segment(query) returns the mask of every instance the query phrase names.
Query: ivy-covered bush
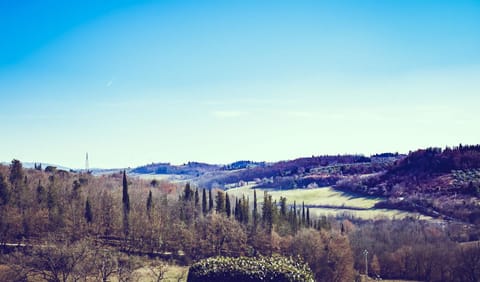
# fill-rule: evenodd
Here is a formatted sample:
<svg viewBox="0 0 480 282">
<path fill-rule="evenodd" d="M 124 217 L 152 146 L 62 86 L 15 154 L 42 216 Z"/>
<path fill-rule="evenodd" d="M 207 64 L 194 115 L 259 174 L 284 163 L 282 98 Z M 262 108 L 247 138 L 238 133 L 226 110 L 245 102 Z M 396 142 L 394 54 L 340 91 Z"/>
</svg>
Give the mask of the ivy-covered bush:
<svg viewBox="0 0 480 282">
<path fill-rule="evenodd" d="M 242 257 L 236 258 L 220 256 L 201 260 L 195 263 L 190 267 L 187 282 L 221 282 L 243 281 L 247 282 L 266 281 L 293 282 L 305 282 L 314 281 L 314 276 L 308 265 L 298 260 L 279 256 L 267 257 L 262 256 L 258 257 Z"/>
</svg>

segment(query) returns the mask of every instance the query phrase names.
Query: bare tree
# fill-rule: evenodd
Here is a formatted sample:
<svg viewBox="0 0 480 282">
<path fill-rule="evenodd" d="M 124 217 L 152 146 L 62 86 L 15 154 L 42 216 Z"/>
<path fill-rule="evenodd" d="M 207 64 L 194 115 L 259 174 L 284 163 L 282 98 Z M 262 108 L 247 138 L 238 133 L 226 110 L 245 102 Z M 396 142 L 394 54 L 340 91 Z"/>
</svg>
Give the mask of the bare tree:
<svg viewBox="0 0 480 282">
<path fill-rule="evenodd" d="M 166 272 L 168 267 L 167 264 L 161 261 L 157 260 L 156 260 L 146 266 L 148 267 L 149 272 L 149 276 L 152 280 L 150 281 L 158 282 L 162 281 L 165 277 Z"/>
</svg>

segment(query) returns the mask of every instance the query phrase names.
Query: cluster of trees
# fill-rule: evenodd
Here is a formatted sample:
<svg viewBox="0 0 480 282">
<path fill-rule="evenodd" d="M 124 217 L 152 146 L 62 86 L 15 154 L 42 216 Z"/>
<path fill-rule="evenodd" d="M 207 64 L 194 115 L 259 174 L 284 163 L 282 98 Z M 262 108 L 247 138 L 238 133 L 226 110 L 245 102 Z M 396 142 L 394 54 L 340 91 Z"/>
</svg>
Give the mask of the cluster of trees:
<svg viewBox="0 0 480 282">
<path fill-rule="evenodd" d="M 426 281 L 480 281 L 480 246 L 479 242 L 459 244 L 452 240 L 450 232 L 458 232 L 458 226 L 450 231 L 447 226 L 439 223 L 431 223 L 409 219 L 402 220 L 380 220 L 363 224 L 360 228 L 349 230 L 350 245 L 354 254 L 355 269 L 365 269 L 365 257 L 363 251 L 368 250 L 369 276 L 379 275 L 384 278 Z"/>
<path fill-rule="evenodd" d="M 241 181 L 254 181 L 258 179 L 273 179 L 292 176 L 301 176 L 306 173 L 309 173 L 312 168 L 325 167 L 325 166 L 341 164 L 367 163 L 372 162 L 370 158 L 360 155 L 342 155 L 332 156 L 326 155 L 324 156 L 313 156 L 309 158 L 302 158 L 286 161 L 282 161 L 267 165 L 262 165 L 249 168 L 226 174 L 222 174 L 218 176 L 202 182 L 202 185 L 206 187 L 211 187 L 215 185 L 219 185 L 221 186 L 230 183 L 237 183 Z"/>
<path fill-rule="evenodd" d="M 368 177 L 352 177 L 339 181 L 335 187 L 339 189 L 352 191 L 358 193 L 388 197 L 389 200 L 381 204 L 382 208 L 394 208 L 420 212 L 431 216 L 453 218 L 472 223 L 480 223 L 480 209 L 478 197 L 480 193 L 480 183 L 476 172 L 480 167 L 480 145 L 468 146 L 461 146 L 443 149 L 437 148 L 429 148 L 415 151 L 399 161 L 385 172 Z"/>
<path fill-rule="evenodd" d="M 31 169 L 24 169 L 19 161 L 15 160 L 8 167 L 0 166 L 0 245 L 3 251 L 10 250 L 12 244 L 25 244 L 34 248 L 48 242 L 54 246 L 77 246 L 77 243 L 93 249 L 98 248 L 82 242 L 92 240 L 101 246 L 109 246 L 128 254 L 144 254 L 154 256 L 164 256 L 168 254 L 187 263 L 193 260 L 219 255 L 234 256 L 270 255 L 276 253 L 287 255 L 297 255 L 303 247 L 299 246 L 303 230 L 311 230 L 327 246 L 332 235 L 340 241 L 349 239 L 345 236 L 332 232 L 329 220 L 325 217 L 318 219 L 311 218 L 309 209 L 302 205 L 289 205 L 284 197 L 277 204 L 266 192 L 262 203 L 258 200 L 256 191 L 252 200 L 245 197 L 236 198 L 221 190 L 200 189 L 189 184 L 172 190 L 171 184 L 128 178 L 125 172 L 111 175 L 97 176 L 86 174 L 47 172 Z M 11 265 L 22 265 L 26 274 L 54 271 L 38 261 L 21 264 L 17 261 Z M 344 268 L 353 276 L 353 263 L 343 268 L 336 264 L 324 264 L 329 273 L 337 273 Z M 26 249 L 23 260 L 28 261 L 34 257 L 41 259 Z M 51 239 L 61 234 L 62 240 Z M 341 250 L 331 249 L 328 253 L 335 253 Z M 56 279 L 44 278 L 51 281 Z"/>
<path fill-rule="evenodd" d="M 142 254 L 154 257 L 174 258 L 186 263 L 213 256 L 248 256 L 280 254 L 288 257 L 300 255 L 310 266 L 318 281 L 352 281 L 359 270 L 364 269 L 362 253 L 365 248 L 376 258 L 370 259 L 372 275 L 377 273 L 385 277 L 436 280 L 460 275 L 461 268 L 466 273 L 477 273 L 480 261 L 465 263 L 466 259 L 480 254 L 480 248 L 461 249 L 443 229 L 432 224 L 415 222 L 390 222 L 363 224 L 356 226 L 347 221 L 341 222 L 327 217 L 313 218 L 304 204 L 288 203 L 286 198 L 282 198 L 276 203 L 268 193 L 263 193 L 263 201 L 258 200 L 256 190 L 252 200 L 244 196 L 236 198 L 222 190 L 202 189 L 187 184 L 181 186 L 162 181 L 150 181 L 134 178 L 128 178 L 125 172 L 101 176 L 24 169 L 19 161 L 13 160 L 10 166 L 0 166 L 0 249 L 4 252 L 11 252 L 14 244 L 21 248 L 19 253 L 0 255 L 0 268 L 2 263 L 10 266 L 8 273 L 21 277 L 32 275 L 43 278 L 48 281 L 73 281 L 79 274 L 97 278 L 104 271 L 120 276 L 126 273 L 133 273 L 136 266 L 130 262 L 132 254 Z M 455 263 L 451 263 L 439 278 L 431 273 L 439 253 L 432 251 L 441 244 L 455 249 Z M 49 265 L 58 256 L 62 264 Z M 109 250 L 113 257 L 106 256 L 101 250 Z M 412 261 L 413 257 L 422 257 L 416 265 Z M 432 261 L 428 267 L 419 263 Z M 466 278 L 458 281 L 471 281 Z"/>
</svg>

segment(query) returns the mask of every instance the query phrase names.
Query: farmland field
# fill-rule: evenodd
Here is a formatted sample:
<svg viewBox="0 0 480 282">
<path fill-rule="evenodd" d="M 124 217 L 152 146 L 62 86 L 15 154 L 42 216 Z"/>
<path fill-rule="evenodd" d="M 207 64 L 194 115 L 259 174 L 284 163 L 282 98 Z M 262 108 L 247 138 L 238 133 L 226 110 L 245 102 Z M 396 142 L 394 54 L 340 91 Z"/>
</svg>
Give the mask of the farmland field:
<svg viewBox="0 0 480 282">
<path fill-rule="evenodd" d="M 273 199 L 278 201 L 282 197 L 286 197 L 289 205 L 296 201 L 297 206 L 301 205 L 303 201 L 307 207 L 309 205 L 311 214 L 316 216 L 325 215 L 339 216 L 344 215 L 354 216 L 365 219 L 372 219 L 378 217 L 396 218 L 399 219 L 408 216 L 419 216 L 423 219 L 430 219 L 430 217 L 422 216 L 417 213 L 391 209 L 373 209 L 374 205 L 382 200 L 382 198 L 376 197 L 369 197 L 347 193 L 333 189 L 332 187 L 320 187 L 322 188 L 304 189 L 278 190 L 257 188 L 257 194 L 258 202 L 263 202 L 263 194 L 265 190 L 271 195 Z M 242 197 L 242 195 L 248 196 L 251 202 L 253 199 L 253 191 L 252 186 L 246 186 L 239 188 L 235 188 L 227 190 L 228 194 L 235 197 Z"/>
</svg>

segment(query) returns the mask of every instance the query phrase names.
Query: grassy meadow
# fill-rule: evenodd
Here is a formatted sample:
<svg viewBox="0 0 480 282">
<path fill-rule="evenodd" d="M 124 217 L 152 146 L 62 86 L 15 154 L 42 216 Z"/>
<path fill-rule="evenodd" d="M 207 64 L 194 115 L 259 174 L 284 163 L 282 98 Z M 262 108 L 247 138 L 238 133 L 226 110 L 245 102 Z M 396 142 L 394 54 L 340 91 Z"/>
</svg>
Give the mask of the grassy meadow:
<svg viewBox="0 0 480 282">
<path fill-rule="evenodd" d="M 323 187 L 319 188 L 282 190 L 265 189 L 257 188 L 257 194 L 258 202 L 263 202 L 263 192 L 267 190 L 274 200 L 279 201 L 280 197 L 286 197 L 288 205 L 296 201 L 298 207 L 303 202 L 310 207 L 311 214 L 315 216 L 326 215 L 336 216 L 351 215 L 364 219 L 371 219 L 380 217 L 395 218 L 400 219 L 409 216 L 418 216 L 424 219 L 430 218 L 416 213 L 390 209 L 375 209 L 374 205 L 382 200 L 382 198 L 376 197 L 368 197 L 344 192 L 336 190 L 331 187 Z M 253 185 L 226 190 L 230 196 L 239 197 L 243 195 L 248 196 L 251 202 L 253 199 Z"/>
</svg>

